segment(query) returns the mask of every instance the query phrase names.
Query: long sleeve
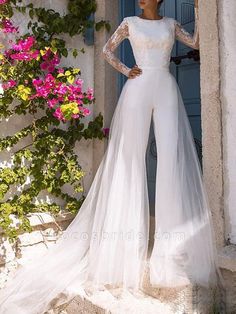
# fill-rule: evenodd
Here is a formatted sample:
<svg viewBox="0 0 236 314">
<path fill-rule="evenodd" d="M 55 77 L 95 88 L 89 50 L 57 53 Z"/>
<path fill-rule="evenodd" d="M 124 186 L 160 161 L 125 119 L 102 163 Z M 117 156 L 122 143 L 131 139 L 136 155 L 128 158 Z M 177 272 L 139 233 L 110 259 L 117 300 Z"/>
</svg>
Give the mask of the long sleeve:
<svg viewBox="0 0 236 314">
<path fill-rule="evenodd" d="M 128 23 L 126 18 L 123 19 L 123 20 L 115 31 L 108 40 L 104 46 L 102 52 L 102 54 L 107 61 L 116 69 L 128 77 L 128 74 L 131 69 L 128 67 L 117 58 L 114 53 L 115 50 L 123 40 L 129 36 L 129 32 Z"/>
<path fill-rule="evenodd" d="M 194 33 L 193 35 L 191 34 L 187 31 L 184 28 L 176 19 L 175 21 L 175 35 L 176 39 L 180 41 L 186 45 L 194 49 L 199 49 L 199 23 L 198 10 L 195 6 L 194 10 L 195 14 L 195 22 Z"/>
</svg>

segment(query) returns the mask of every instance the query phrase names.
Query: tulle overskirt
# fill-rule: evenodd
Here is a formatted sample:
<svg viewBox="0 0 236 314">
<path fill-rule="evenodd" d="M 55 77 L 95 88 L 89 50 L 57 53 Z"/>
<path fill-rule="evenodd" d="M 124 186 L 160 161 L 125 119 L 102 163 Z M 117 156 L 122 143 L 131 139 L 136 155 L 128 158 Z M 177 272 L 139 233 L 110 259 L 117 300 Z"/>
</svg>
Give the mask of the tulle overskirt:
<svg viewBox="0 0 236 314">
<path fill-rule="evenodd" d="M 175 79 L 167 68 L 153 68 L 143 67 L 143 75 L 127 80 L 122 90 L 111 122 L 109 140 L 107 148 L 85 200 L 77 215 L 54 246 L 49 249 L 42 257 L 27 265 L 19 267 L 15 276 L 0 293 L 1 314 L 40 314 L 49 309 L 52 301 L 61 294 L 61 302 L 64 294 L 68 300 L 89 282 L 95 287 L 100 287 L 106 284 L 117 285 L 125 288 L 138 289 L 142 283 L 145 266 L 150 267 L 150 281 L 153 286 L 164 287 L 174 287 L 195 283 L 206 287 L 216 285 L 219 272 L 211 214 L 193 136 L 180 92 Z M 150 258 L 147 258 L 149 235 L 149 207 L 145 157 L 149 134 L 150 123 L 153 118 L 157 149 L 157 159 L 154 245 Z"/>
</svg>

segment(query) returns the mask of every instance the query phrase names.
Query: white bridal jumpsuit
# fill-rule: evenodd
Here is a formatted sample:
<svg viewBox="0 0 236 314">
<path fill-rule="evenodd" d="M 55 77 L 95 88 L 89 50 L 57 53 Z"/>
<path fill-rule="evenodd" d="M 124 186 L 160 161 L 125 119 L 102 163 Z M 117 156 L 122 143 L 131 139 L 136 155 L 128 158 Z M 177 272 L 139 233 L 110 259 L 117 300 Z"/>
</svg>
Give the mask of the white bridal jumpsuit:
<svg viewBox="0 0 236 314">
<path fill-rule="evenodd" d="M 218 266 L 209 206 L 202 178 L 201 170 L 189 122 L 177 83 L 169 70 L 171 51 L 176 38 L 192 48 L 198 48 L 198 17 L 195 9 L 196 18 L 194 35 L 189 34 L 174 18 L 164 17 L 160 20 L 148 20 L 135 16 L 125 17 L 103 48 L 103 55 L 112 66 L 127 76 L 130 69 L 119 60 L 113 52 L 123 39 L 128 38 L 132 47 L 136 63 L 142 70 L 142 74 L 133 79 L 127 79 L 120 96 L 111 123 L 108 147 L 98 169 L 86 198 L 75 218 L 54 246 L 47 251 L 43 256 L 26 266 L 20 267 L 15 276 L 0 293 L 0 314 L 41 314 L 49 308 L 57 298 L 62 302 L 64 293 L 70 299 L 72 287 L 78 287 L 89 283 L 97 287 L 107 284 L 135 290 L 141 288 L 145 266 L 150 268 L 150 282 L 153 286 L 164 287 L 177 287 L 191 283 L 207 287 L 217 283 Z M 147 256 L 149 230 L 149 208 L 145 158 L 152 114 L 157 147 L 157 160 L 154 246 L 149 260 Z"/>
</svg>

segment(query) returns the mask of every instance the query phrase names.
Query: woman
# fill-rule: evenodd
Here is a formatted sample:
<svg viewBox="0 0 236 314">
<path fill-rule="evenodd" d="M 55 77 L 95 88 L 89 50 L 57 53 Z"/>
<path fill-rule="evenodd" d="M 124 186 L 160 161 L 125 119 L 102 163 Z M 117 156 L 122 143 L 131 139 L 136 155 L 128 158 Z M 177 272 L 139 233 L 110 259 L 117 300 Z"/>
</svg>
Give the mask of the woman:
<svg viewBox="0 0 236 314">
<path fill-rule="evenodd" d="M 144 12 L 139 16 L 131 16 L 124 19 L 103 48 L 103 55 L 112 66 L 129 78 L 125 83 L 112 119 L 108 146 L 86 198 L 78 214 L 54 246 L 39 260 L 19 269 L 15 277 L 0 294 L 1 314 L 40 314 L 49 309 L 54 302 L 62 303 L 64 296 L 68 301 L 81 287 L 106 288 L 118 286 L 135 291 L 142 288 L 142 283 L 145 267 L 149 267 L 151 285 L 161 287 L 177 287 L 191 284 L 195 284 L 206 287 L 216 286 L 219 273 L 210 212 L 199 163 L 190 127 L 178 86 L 169 69 L 171 51 L 176 38 L 194 49 L 199 49 L 198 19 L 197 0 L 195 0 L 195 29 L 193 37 L 175 19 L 158 15 L 158 9 L 162 1 L 152 0 L 140 0 L 139 4 Z M 149 259 L 147 254 L 149 227 L 149 208 L 146 175 L 145 154 L 148 140 L 150 123 L 152 115 L 158 155 L 156 181 L 156 201 L 155 206 L 156 218 L 155 242 Z M 113 52 L 124 38 L 130 39 L 137 65 L 131 69 L 116 58 Z"/>
</svg>

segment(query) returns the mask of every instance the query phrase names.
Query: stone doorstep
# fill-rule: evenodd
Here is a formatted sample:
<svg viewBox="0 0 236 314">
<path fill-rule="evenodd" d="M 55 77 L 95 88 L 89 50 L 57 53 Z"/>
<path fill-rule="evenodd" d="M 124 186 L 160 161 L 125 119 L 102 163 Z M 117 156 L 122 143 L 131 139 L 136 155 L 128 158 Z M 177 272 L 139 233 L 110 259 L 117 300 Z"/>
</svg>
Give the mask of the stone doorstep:
<svg viewBox="0 0 236 314">
<path fill-rule="evenodd" d="M 45 313 L 48 314 L 103 314 L 169 314 L 177 314 L 178 312 L 172 312 L 170 306 L 159 301 L 159 300 L 144 294 L 137 295 L 133 295 L 129 293 L 124 293 L 122 296 L 115 288 L 112 292 L 105 291 L 101 291 L 96 293 L 90 296 L 79 295 L 75 297 L 69 302 Z M 184 312 L 179 312 L 180 314 Z"/>
<path fill-rule="evenodd" d="M 118 297 L 119 293 L 116 295 L 115 291 L 111 292 L 116 299 L 112 298 L 110 293 L 106 291 L 98 293 L 97 295 L 91 297 L 79 295 L 74 298 L 68 303 L 52 311 L 47 314 L 130 314 L 184 314 L 182 313 L 190 314 L 194 313 L 209 314 L 213 313 L 212 303 L 215 301 L 211 291 L 208 291 L 204 288 L 198 288 L 190 286 L 186 286 L 182 288 L 175 289 L 151 288 L 148 278 L 149 270 L 146 268 L 143 285 L 143 295 L 135 297 L 130 295 L 125 295 L 122 297 Z M 230 245 L 223 248 L 219 253 L 221 268 L 236 272 L 236 245 Z M 153 230 L 153 219 L 151 222 L 151 230 Z M 235 303 L 231 306 L 235 311 Z"/>
<path fill-rule="evenodd" d="M 236 245 L 231 244 L 226 246 L 221 249 L 218 255 L 219 257 L 219 264 L 221 268 L 228 270 L 232 272 L 236 272 Z"/>
<path fill-rule="evenodd" d="M 226 307 L 226 313 L 232 313 L 232 314 L 236 313 L 236 299 L 235 295 L 236 283 L 236 245 L 231 244 L 222 248 L 219 253 L 219 264 L 222 270 L 222 274 L 225 282 L 226 288 L 224 299 L 225 299 Z"/>
<path fill-rule="evenodd" d="M 192 287 L 186 287 L 181 293 L 174 296 L 173 291 L 168 294 L 166 290 L 162 296 L 161 290 L 159 290 L 159 296 L 156 297 L 148 295 L 143 292 L 133 294 L 126 292 L 121 295 L 119 289 L 115 289 L 107 291 L 100 291 L 89 296 L 80 295 L 80 294 L 75 297 L 69 302 L 64 304 L 45 313 L 46 314 L 97 314 L 185 314 L 212 314 L 214 313 L 211 306 L 206 303 L 202 304 L 194 304 L 194 299 Z M 185 295 L 188 289 L 189 294 Z"/>
</svg>

